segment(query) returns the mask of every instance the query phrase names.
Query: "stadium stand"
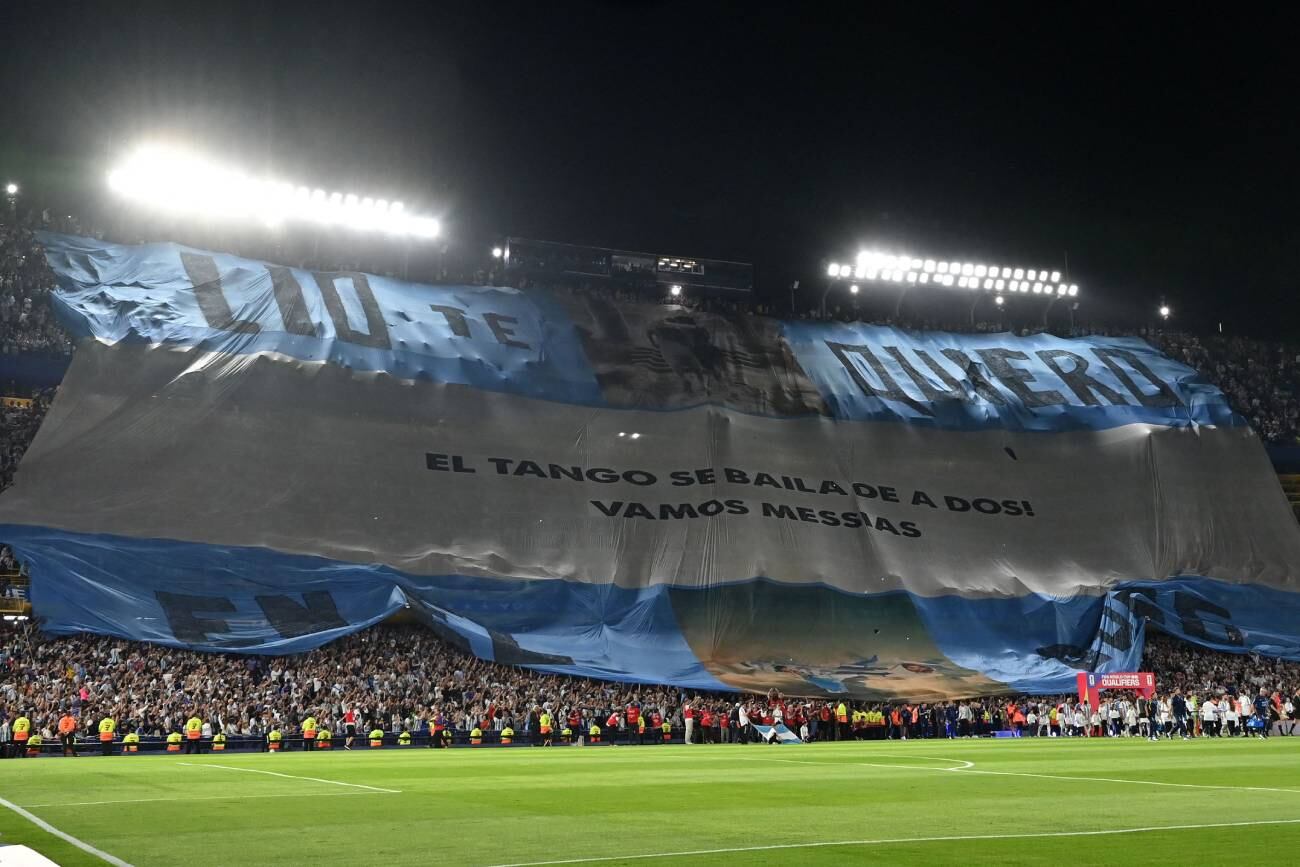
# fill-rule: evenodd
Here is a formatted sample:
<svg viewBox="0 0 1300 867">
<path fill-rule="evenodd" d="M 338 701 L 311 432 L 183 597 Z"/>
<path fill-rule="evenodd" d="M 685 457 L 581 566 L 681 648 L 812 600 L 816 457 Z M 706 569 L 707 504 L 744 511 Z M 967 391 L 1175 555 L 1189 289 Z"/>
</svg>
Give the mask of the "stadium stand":
<svg viewBox="0 0 1300 867">
<path fill-rule="evenodd" d="M 134 732 L 158 744 L 199 712 L 212 730 L 239 744 L 266 745 L 269 732 L 281 730 L 290 744 L 305 717 L 316 714 L 331 731 L 346 732 L 349 711 L 359 734 L 375 727 L 394 737 L 409 731 L 417 744 L 440 743 L 443 728 L 456 744 L 469 744 L 476 728 L 489 744 L 507 727 L 523 734 L 517 741 L 532 742 L 545 712 L 576 737 L 600 726 L 609 741 L 643 740 L 627 710 L 646 720 L 650 741 L 663 742 L 655 729 L 667 722 L 674 739 L 729 740 L 751 720 L 781 721 L 812 739 L 848 736 L 927 737 L 1012 730 L 1038 734 L 1037 720 L 1057 719 L 1060 734 L 1109 727 L 1112 709 L 1123 725 L 1138 710 L 1132 697 L 1110 698 L 1102 708 L 1080 708 L 1067 696 L 893 705 L 847 702 L 847 730 L 836 726 L 837 701 L 771 701 L 765 696 L 687 692 L 673 687 L 633 685 L 549 674 L 477 660 L 419 626 L 383 625 L 296 657 L 252 657 L 204 654 L 89 635 L 47 638 L 31 623 L 7 624 L 0 650 L 0 735 L 9 743 L 15 717 L 24 713 L 51 746 L 59 717 L 70 710 L 82 736 L 95 741 L 97 722 L 108 713 L 118 720 L 118 732 Z M 1165 354 L 1194 367 L 1221 389 L 1264 441 L 1283 446 L 1300 445 L 1300 346 L 1238 337 L 1202 337 L 1174 332 L 1144 332 Z M 1144 667 L 1158 674 L 1161 697 L 1177 690 L 1204 700 L 1266 692 L 1278 731 L 1290 735 L 1300 687 L 1300 663 L 1218 653 L 1158 635 L 1148 637 Z M 48 300 L 54 281 L 30 227 L 0 224 L 0 351 L 6 355 L 68 355 L 74 342 L 56 321 Z M 0 490 L 12 484 L 15 471 L 54 397 L 54 390 L 10 381 L 0 413 Z M 27 614 L 27 575 L 6 549 L 0 549 L 0 603 L 5 613 Z M 773 306 L 706 297 L 679 299 L 651 298 L 695 311 L 731 315 L 773 315 Z M 573 295 L 600 295 L 617 300 L 647 300 L 639 293 L 571 281 L 544 286 Z M 1300 515 L 1300 476 L 1283 476 L 1283 487 Z M 834 307 L 828 318 L 850 319 L 855 311 Z M 959 329 L 963 323 L 908 323 Z"/>
<path fill-rule="evenodd" d="M 557 735 L 567 728 L 572 734 L 556 741 L 575 742 L 596 724 L 612 744 L 663 743 L 662 724 L 667 721 L 678 744 L 690 731 L 694 743 L 755 741 L 748 723 L 782 722 L 811 741 L 850 738 L 938 738 L 1011 732 L 1023 735 L 1133 735 L 1143 717 L 1135 695 L 1110 693 L 1093 709 L 1072 696 L 972 698 L 966 701 L 925 703 L 845 701 L 848 725 L 836 726 L 840 701 L 689 691 L 671 687 L 610 683 L 485 662 L 449 646 L 419 625 L 382 625 L 296 657 L 254 657 L 198 653 L 89 635 L 50 638 L 29 623 L 8 627 L 0 654 L 0 712 L 7 724 L 24 714 L 55 753 L 58 719 L 70 713 L 83 740 L 95 743 L 100 718 L 114 717 L 119 735 L 139 733 L 145 749 L 160 749 L 168 734 L 181 732 L 187 719 L 197 716 L 236 748 L 265 749 L 270 731 L 280 731 L 285 748 L 301 749 L 301 722 L 310 716 L 334 733 L 346 733 L 350 711 L 355 733 L 382 730 L 385 745 L 397 745 L 402 731 L 418 746 L 443 745 L 442 730 L 449 730 L 448 745 L 496 744 L 505 728 L 514 729 L 516 744 L 540 744 L 541 714 L 552 714 Z M 1180 692 L 1196 719 L 1188 719 L 1189 736 L 1213 734 L 1201 725 L 1204 702 L 1232 701 L 1213 717 L 1244 735 L 1237 709 L 1240 699 L 1267 695 L 1269 723 L 1277 734 L 1294 735 L 1295 706 L 1300 705 L 1300 663 L 1215 652 L 1156 634 L 1148 642 L 1143 666 L 1158 673 L 1158 705 Z"/>
</svg>

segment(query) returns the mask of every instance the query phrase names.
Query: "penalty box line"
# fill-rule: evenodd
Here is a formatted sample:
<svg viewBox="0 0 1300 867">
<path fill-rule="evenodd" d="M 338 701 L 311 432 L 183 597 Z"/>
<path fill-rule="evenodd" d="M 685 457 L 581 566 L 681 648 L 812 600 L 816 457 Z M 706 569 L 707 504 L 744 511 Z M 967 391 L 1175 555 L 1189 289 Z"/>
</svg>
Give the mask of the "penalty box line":
<svg viewBox="0 0 1300 867">
<path fill-rule="evenodd" d="M 347 787 L 382 793 L 401 794 L 401 791 L 386 788 L 319 778 L 289 774 L 260 769 L 248 768 L 210 763 L 200 763 L 180 762 L 177 764 L 193 767 L 213 768 L 234 771 L 261 774 L 285 778 Z"/>
<path fill-rule="evenodd" d="M 0 805 L 14 812 L 44 831 L 97 858 L 117 867 L 133 867 L 129 863 L 111 854 L 97 848 L 57 828 L 23 808 L 5 799 L 0 796 Z"/>
<path fill-rule="evenodd" d="M 1283 819 L 1217 823 L 1190 824 L 1079 831 L 955 835 L 872 839 L 780 844 L 618 855 L 498 864 L 491 867 L 545 867 L 549 865 L 577 864 L 687 857 L 737 853 L 815 848 L 915 844 L 922 843 L 1084 837 L 1134 834 L 1207 829 L 1300 824 L 1300 819 Z"/>
</svg>

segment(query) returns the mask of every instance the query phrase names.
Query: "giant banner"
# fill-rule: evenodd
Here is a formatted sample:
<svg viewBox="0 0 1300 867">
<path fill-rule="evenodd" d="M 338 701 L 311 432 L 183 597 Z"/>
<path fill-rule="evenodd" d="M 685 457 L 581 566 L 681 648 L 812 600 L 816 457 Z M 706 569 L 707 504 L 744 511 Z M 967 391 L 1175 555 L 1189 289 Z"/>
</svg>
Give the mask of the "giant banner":
<svg viewBox="0 0 1300 867">
<path fill-rule="evenodd" d="M 80 238 L 46 236 L 47 254 L 62 283 L 55 303 L 84 339 L 46 421 L 0 506 L 0 538 L 31 564 L 33 604 L 50 632 L 92 631 L 200 649 L 298 653 L 408 608 L 451 642 L 484 658 L 556 671 L 686 686 L 919 699 L 1018 691 L 1071 691 L 1077 672 L 1135 671 L 1149 624 L 1213 647 L 1300 658 L 1300 532 L 1256 436 L 1199 375 L 1137 339 L 923 333 L 859 324 L 798 323 L 491 287 L 431 287 L 355 273 L 313 273 L 170 245 L 126 247 Z"/>
</svg>

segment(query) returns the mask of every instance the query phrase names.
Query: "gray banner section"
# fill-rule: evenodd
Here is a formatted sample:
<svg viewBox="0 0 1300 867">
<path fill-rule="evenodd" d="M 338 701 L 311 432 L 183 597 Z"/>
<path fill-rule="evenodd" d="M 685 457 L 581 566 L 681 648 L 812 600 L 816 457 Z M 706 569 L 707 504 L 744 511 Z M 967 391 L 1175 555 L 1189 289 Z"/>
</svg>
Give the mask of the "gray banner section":
<svg viewBox="0 0 1300 867">
<path fill-rule="evenodd" d="M 91 343 L 83 346 L 10 492 L 0 499 L 0 521 L 79 531 L 269 548 L 362 563 L 383 563 L 410 573 L 569 579 L 634 587 L 658 583 L 704 587 L 762 576 L 793 583 L 822 583 L 858 593 L 901 588 L 923 595 L 988 596 L 1095 593 L 1115 582 L 1190 574 L 1297 591 L 1300 532 L 1256 437 L 1247 429 L 1168 429 L 1135 424 L 1107 431 L 1062 433 L 950 432 L 892 423 L 837 423 L 828 418 L 772 419 L 708 407 L 666 412 L 594 409 L 274 358 Z"/>
</svg>

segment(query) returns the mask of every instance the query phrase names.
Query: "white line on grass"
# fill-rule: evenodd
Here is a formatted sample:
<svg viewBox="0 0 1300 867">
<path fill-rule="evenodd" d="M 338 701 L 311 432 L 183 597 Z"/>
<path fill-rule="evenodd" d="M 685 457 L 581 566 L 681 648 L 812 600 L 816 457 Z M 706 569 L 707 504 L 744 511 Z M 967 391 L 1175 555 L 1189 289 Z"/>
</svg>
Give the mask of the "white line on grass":
<svg viewBox="0 0 1300 867">
<path fill-rule="evenodd" d="M 738 760 L 765 762 L 776 762 L 836 767 L 850 764 L 860 766 L 907 769 L 954 773 L 1008 776 L 1084 782 L 1100 782 L 1197 789 L 1300 794 L 1300 789 L 1291 788 L 1214 785 L 1210 784 L 1192 784 L 1147 780 L 1014 772 L 979 769 L 968 762 L 966 767 L 941 767 L 859 762 L 820 762 L 764 757 L 734 757 Z M 961 760 L 942 759 L 946 761 L 965 761 Z"/>
<path fill-rule="evenodd" d="M 237 794 L 222 796 L 200 796 L 196 797 L 176 795 L 163 798 L 118 799 L 81 802 L 55 802 L 25 805 L 30 809 L 53 807 L 72 807 L 98 805 L 158 802 L 168 801 L 184 804 L 194 801 L 221 800 L 244 800 L 252 798 L 262 798 L 305 797 L 301 791 L 290 793 L 262 794 Z M 315 793 L 310 797 L 347 796 L 363 796 L 377 793 L 366 791 L 344 791 Z"/>
<path fill-rule="evenodd" d="M 684 857 L 762 851 L 813 848 L 862 846 L 968 841 L 1081 837 L 1256 826 L 1300 824 L 1300 819 L 1284 819 L 1218 823 L 1192 824 L 1081 831 L 958 835 L 893 838 L 779 844 L 619 855 L 499 864 L 492 867 L 541 867 L 556 865 Z"/>
<path fill-rule="evenodd" d="M 16 813 L 34 824 L 42 830 L 61 839 L 79 849 L 117 867 L 133 867 L 129 863 L 120 859 L 58 829 L 21 807 L 1 797 L 0 805 Z"/>
<path fill-rule="evenodd" d="M 223 765 L 219 764 L 179 762 L 178 764 L 187 766 L 213 768 L 262 774 L 286 778 L 357 788 L 371 791 L 395 794 L 402 793 L 397 790 L 312 777 L 294 775 L 259 769 Z"/>
<path fill-rule="evenodd" d="M 936 769 L 940 770 L 949 770 L 962 774 L 976 774 L 1010 776 L 1072 781 L 1121 783 L 1167 787 L 1237 791 L 1266 792 L 1300 794 L 1300 789 L 1273 787 L 1235 786 L 1203 784 L 1189 784 L 1147 780 L 1027 773 L 964 768 L 962 769 Z"/>
</svg>

